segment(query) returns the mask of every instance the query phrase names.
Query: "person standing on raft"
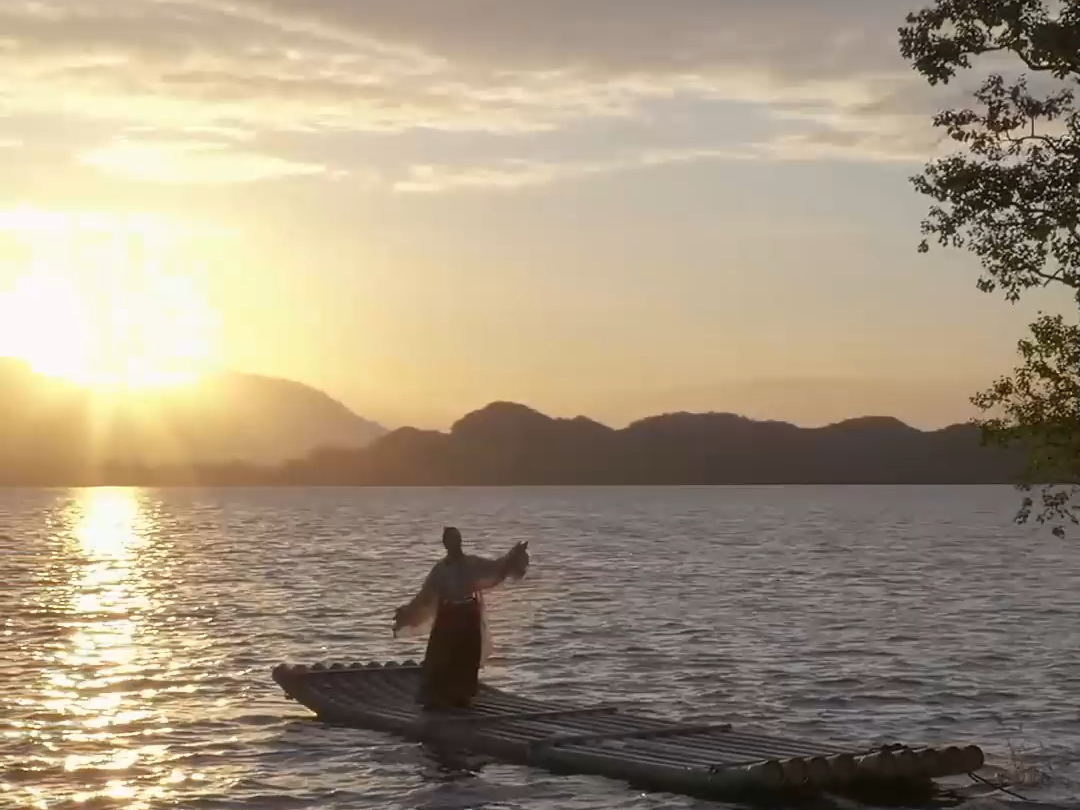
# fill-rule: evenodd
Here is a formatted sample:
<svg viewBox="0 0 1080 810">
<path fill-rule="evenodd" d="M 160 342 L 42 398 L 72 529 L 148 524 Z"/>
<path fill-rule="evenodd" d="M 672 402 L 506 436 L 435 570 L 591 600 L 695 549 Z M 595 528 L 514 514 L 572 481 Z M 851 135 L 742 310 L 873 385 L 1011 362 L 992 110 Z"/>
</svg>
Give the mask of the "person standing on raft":
<svg viewBox="0 0 1080 810">
<path fill-rule="evenodd" d="M 441 538 L 447 554 L 431 570 L 419 591 L 412 600 L 394 611 L 394 636 L 404 629 L 421 630 L 433 621 L 424 658 L 419 699 L 425 709 L 469 708 L 478 688 L 478 672 L 490 652 L 485 619 L 482 592 L 497 587 L 506 580 L 519 580 L 525 575 L 529 562 L 526 542 L 519 542 L 503 557 L 492 559 L 463 553 L 461 532 L 456 527 L 445 527 Z"/>
</svg>

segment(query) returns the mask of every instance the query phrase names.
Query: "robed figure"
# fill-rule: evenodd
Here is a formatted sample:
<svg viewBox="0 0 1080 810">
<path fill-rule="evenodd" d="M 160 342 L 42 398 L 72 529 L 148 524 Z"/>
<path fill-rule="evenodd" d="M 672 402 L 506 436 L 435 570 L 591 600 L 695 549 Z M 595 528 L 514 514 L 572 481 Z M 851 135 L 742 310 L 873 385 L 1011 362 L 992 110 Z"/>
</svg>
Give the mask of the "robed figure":
<svg viewBox="0 0 1080 810">
<path fill-rule="evenodd" d="M 529 565 L 527 542 L 518 542 L 507 554 L 495 559 L 463 553 L 461 532 L 455 527 L 445 527 L 442 539 L 447 554 L 431 569 L 418 593 L 408 603 L 395 610 L 394 635 L 404 630 L 421 632 L 431 626 L 423 666 L 419 700 L 426 709 L 468 708 L 477 691 L 479 671 L 490 653 L 490 639 L 485 618 L 483 593 L 508 581 L 521 580 Z"/>
</svg>

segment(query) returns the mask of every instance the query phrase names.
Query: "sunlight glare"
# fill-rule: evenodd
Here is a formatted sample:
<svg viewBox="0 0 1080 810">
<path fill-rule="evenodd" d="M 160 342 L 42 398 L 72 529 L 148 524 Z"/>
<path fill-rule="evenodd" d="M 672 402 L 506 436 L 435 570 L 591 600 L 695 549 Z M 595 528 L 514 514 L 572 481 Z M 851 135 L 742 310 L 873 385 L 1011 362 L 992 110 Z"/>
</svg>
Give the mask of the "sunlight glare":
<svg viewBox="0 0 1080 810">
<path fill-rule="evenodd" d="M 161 784 L 137 786 L 134 769 L 154 767 L 155 750 L 139 745 L 129 730 L 152 721 L 163 727 L 165 720 L 125 684 L 146 676 L 151 654 L 139 632 L 150 604 L 144 577 L 149 534 L 153 524 L 137 489 L 85 489 L 65 508 L 67 552 L 77 561 L 66 594 L 67 620 L 61 626 L 70 631 L 63 649 L 58 650 L 38 692 L 38 708 L 62 715 L 65 719 L 23 733 L 24 738 L 36 733 L 49 750 L 58 752 L 61 766 L 73 783 L 90 788 L 71 792 L 75 802 L 111 804 L 123 802 L 125 807 L 149 807 L 152 799 L 165 799 L 174 769 L 161 764 Z"/>
<path fill-rule="evenodd" d="M 6 237 L 0 257 L 14 281 L 0 288 L 0 354 L 25 360 L 33 370 L 89 387 L 135 389 L 175 385 L 192 381 L 206 368 L 214 352 L 214 317 L 205 297 L 196 290 L 194 266 L 183 258 L 183 230 L 149 217 L 57 214 L 20 209 L 0 212 L 0 233 Z"/>
<path fill-rule="evenodd" d="M 137 540 L 135 520 L 139 512 L 139 505 L 135 497 L 129 490 L 117 489 L 97 489 L 88 491 L 83 504 L 83 517 L 75 531 L 83 554 L 93 559 L 105 557 L 115 560 L 126 557 L 133 542 Z M 102 585 L 102 578 L 86 584 Z"/>
</svg>

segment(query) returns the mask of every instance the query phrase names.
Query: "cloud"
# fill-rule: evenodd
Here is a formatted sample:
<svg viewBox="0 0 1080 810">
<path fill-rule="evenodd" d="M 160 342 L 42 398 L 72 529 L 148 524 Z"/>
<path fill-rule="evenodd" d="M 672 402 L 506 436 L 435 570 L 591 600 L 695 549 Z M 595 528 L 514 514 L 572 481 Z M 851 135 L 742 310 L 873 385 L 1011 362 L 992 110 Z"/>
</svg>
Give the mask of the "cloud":
<svg viewBox="0 0 1080 810">
<path fill-rule="evenodd" d="M 506 160 L 495 164 L 474 166 L 457 166 L 421 164 L 408 167 L 405 177 L 392 182 L 391 187 L 394 191 L 409 193 L 428 193 L 467 189 L 514 189 L 548 184 L 562 178 L 593 173 L 597 169 L 587 164 L 574 165 L 525 160 Z"/>
<path fill-rule="evenodd" d="M 364 37 L 328 37 L 315 26 L 279 28 L 254 17 L 194 0 L 115 0 L 115 5 L 89 2 L 81 8 L 51 0 L 41 0 L 35 5 L 0 9 L 0 30 L 5 30 L 7 47 L 0 47 L 0 112 L 54 114 L 112 120 L 123 125 L 234 127 L 304 132 L 339 131 L 382 132 L 421 128 L 441 130 L 519 132 L 549 129 L 577 116 L 628 112 L 628 93 L 580 81 L 562 81 L 544 74 L 499 77 L 473 75 L 435 55 L 424 55 L 411 46 L 380 42 Z"/>
<path fill-rule="evenodd" d="M 278 177 L 324 174 L 328 169 L 318 164 L 291 161 L 265 154 L 234 149 L 225 144 L 203 141 L 153 141 L 119 140 L 81 155 L 80 162 L 103 171 L 136 180 L 163 183 L 218 184 L 243 183 Z"/>
<path fill-rule="evenodd" d="M 702 149 L 679 151 L 652 151 L 605 160 L 548 162 L 535 160 L 505 160 L 484 165 L 464 166 L 421 164 L 408 167 L 405 177 L 390 182 L 394 191 L 408 193 L 429 193 L 476 189 L 516 189 L 578 179 L 592 175 L 707 160 L 738 160 L 753 159 L 753 152 Z"/>
<path fill-rule="evenodd" d="M 808 159 L 909 160 L 934 146 L 929 124 L 933 96 L 899 57 L 895 30 L 913 4 L 908 0 L 809 3 L 801 0 L 546 0 L 253 0 L 11 0 L 0 11 L 0 115 L 57 117 L 108 124 L 121 139 L 143 132 L 178 140 L 170 146 L 126 141 L 91 151 L 86 160 L 110 170 L 161 177 L 268 176 L 317 173 L 316 165 L 200 143 L 200 137 L 252 140 L 255 134 L 289 136 L 307 155 L 319 150 L 323 139 L 349 135 L 379 137 L 417 133 L 474 134 L 514 139 L 566 135 L 594 121 L 651 123 L 655 141 L 642 151 L 707 152 L 711 148 L 765 160 Z M 406 154 L 403 165 L 415 165 L 395 186 L 410 191 L 471 187 L 512 188 L 642 165 L 639 158 L 601 161 L 571 156 L 556 170 L 552 159 L 502 160 L 459 171 Z M 707 107 L 734 103 L 754 106 L 766 113 L 773 132 L 746 143 L 719 119 L 692 144 L 670 142 L 661 110 L 671 102 Z M 334 164 L 356 169 L 354 154 Z"/>
<path fill-rule="evenodd" d="M 284 31 L 303 32 L 341 43 L 374 40 L 428 55 L 467 69 L 537 72 L 572 70 L 608 79 L 623 76 L 696 74 L 734 67 L 759 68 L 800 77 L 847 76 L 854 64 L 865 70 L 897 69 L 896 30 L 910 4 L 901 0 L 865 0 L 857 5 L 837 2 L 809 4 L 801 0 L 585 0 L 581 2 L 552 2 L 548 0 L 400 0 L 310 0 L 302 4 L 287 0 L 201 0 L 202 7 L 227 10 Z"/>
</svg>

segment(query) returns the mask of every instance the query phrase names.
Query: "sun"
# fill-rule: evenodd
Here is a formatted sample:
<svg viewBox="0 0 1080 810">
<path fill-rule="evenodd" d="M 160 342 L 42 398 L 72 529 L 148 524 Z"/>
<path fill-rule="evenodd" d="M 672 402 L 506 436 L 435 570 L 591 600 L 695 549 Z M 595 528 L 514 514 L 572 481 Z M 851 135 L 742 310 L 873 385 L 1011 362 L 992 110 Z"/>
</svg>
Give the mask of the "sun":
<svg viewBox="0 0 1080 810">
<path fill-rule="evenodd" d="M 146 389 L 190 383 L 207 369 L 213 354 L 213 312 L 198 292 L 192 267 L 185 267 L 178 247 L 179 231 L 158 220 L 142 217 L 107 215 L 68 215 L 22 209 L 0 213 L 0 233 L 4 238 L 0 258 L 0 355 L 22 359 L 35 371 L 95 389 Z"/>
</svg>

